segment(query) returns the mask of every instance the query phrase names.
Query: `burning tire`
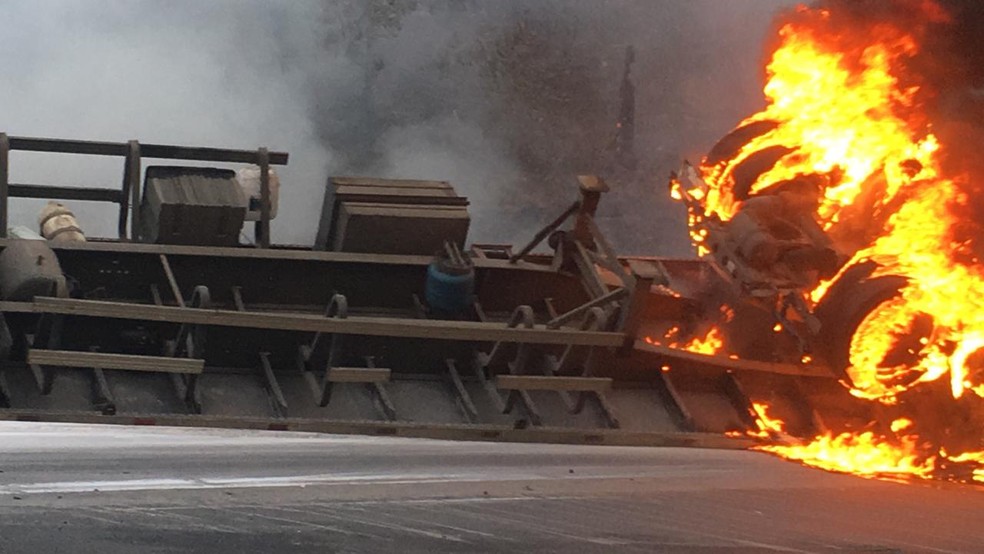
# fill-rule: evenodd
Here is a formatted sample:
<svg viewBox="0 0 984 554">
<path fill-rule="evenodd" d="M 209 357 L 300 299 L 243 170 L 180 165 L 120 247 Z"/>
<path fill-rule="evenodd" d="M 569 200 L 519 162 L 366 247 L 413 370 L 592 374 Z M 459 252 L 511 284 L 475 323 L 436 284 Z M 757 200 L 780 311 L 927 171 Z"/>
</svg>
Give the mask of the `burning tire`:
<svg viewBox="0 0 984 554">
<path fill-rule="evenodd" d="M 715 144 L 706 156 L 705 163 L 709 165 L 715 165 L 724 161 L 732 159 L 752 140 L 769 132 L 778 127 L 778 122 L 765 120 L 753 122 L 732 130 Z"/>
<path fill-rule="evenodd" d="M 873 263 L 867 262 L 848 268 L 819 304 L 815 312 L 822 325 L 817 344 L 817 351 L 832 369 L 865 396 L 878 397 L 889 396 L 904 389 L 919 376 L 919 372 L 908 369 L 918 365 L 921 347 L 933 331 L 932 316 L 909 311 L 901 294 L 908 282 L 905 277 L 894 275 L 872 276 L 877 266 Z"/>
</svg>

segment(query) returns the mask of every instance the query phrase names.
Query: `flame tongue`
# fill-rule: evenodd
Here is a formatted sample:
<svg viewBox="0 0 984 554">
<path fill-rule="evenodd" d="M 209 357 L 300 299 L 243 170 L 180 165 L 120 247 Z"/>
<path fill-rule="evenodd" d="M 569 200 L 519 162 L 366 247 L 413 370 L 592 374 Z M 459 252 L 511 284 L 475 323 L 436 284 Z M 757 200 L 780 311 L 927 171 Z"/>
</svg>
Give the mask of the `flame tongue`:
<svg viewBox="0 0 984 554">
<path fill-rule="evenodd" d="M 698 246 L 706 247 L 706 221 L 728 222 L 750 196 L 775 193 L 806 177 L 821 188 L 816 220 L 843 251 L 854 254 L 847 266 L 866 259 L 880 264 L 876 275 L 902 275 L 909 280 L 898 296 L 877 306 L 860 324 L 850 347 L 848 372 L 855 396 L 889 404 L 898 402 L 901 394 L 937 380 L 946 384 L 953 401 L 981 403 L 984 391 L 984 269 L 973 253 L 971 241 L 959 239 L 968 222 L 957 215 L 968 210 L 971 175 L 946 173 L 940 160 L 947 147 L 934 133 L 931 118 L 923 102 L 934 93 L 908 70 L 928 29 L 922 24 L 903 26 L 883 22 L 847 25 L 829 10 L 800 8 L 779 30 L 779 42 L 767 65 L 766 108 L 747 119 L 709 155 L 700 169 L 699 187 L 679 179 L 671 193 L 689 203 L 693 237 Z M 819 436 L 808 445 L 763 447 L 768 451 L 828 469 L 872 476 L 930 476 L 942 462 L 979 464 L 975 477 L 984 481 L 984 452 L 943 453 L 898 421 L 890 434 L 870 431 Z M 911 20 L 927 24 L 944 20 L 947 15 L 929 0 L 904 5 L 917 12 Z M 826 294 L 828 284 L 822 284 L 810 295 L 817 302 Z"/>
<path fill-rule="evenodd" d="M 893 442 L 870 431 L 859 433 L 843 433 L 835 436 L 831 435 L 820 436 L 808 444 L 795 446 L 773 445 L 757 447 L 761 450 L 774 453 L 789 459 L 799 461 L 811 466 L 832 471 L 855 474 L 867 477 L 890 478 L 906 478 L 911 477 L 928 478 L 933 476 L 935 457 L 931 456 L 926 458 L 918 442 L 918 438 L 912 435 L 903 435 Z"/>
</svg>

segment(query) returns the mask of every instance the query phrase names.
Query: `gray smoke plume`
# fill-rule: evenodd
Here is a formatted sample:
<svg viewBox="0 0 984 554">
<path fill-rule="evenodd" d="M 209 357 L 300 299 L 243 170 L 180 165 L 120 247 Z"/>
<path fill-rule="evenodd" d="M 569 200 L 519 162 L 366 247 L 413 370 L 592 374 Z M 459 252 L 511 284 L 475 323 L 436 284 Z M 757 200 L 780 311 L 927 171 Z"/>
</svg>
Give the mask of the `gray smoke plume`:
<svg viewBox="0 0 984 554">
<path fill-rule="evenodd" d="M 337 28 L 327 47 L 363 71 L 359 80 L 315 86 L 317 100 L 312 115 L 318 136 L 334 156 L 337 172 L 450 180 L 473 201 L 473 240 L 519 242 L 573 198 L 576 173 L 599 173 L 614 178 L 613 191 L 602 203 L 603 224 L 620 250 L 683 255 L 689 253 L 682 210 L 667 200 L 664 185 L 667 174 L 685 157 L 697 158 L 725 131 L 761 103 L 762 44 L 776 10 L 789 2 L 750 2 L 618 0 L 504 0 L 499 2 L 434 0 L 338 2 L 326 8 L 330 28 Z M 625 49 L 635 48 L 636 134 L 637 171 L 631 175 L 612 170 L 612 153 Z"/>
<path fill-rule="evenodd" d="M 664 181 L 682 157 L 698 158 L 715 140 L 761 103 L 762 45 L 775 11 L 793 2 L 782 0 L 607 0 L 362 0 L 263 2 L 257 0 L 88 2 L 54 1 L 5 4 L 0 20 L 2 129 L 11 134 L 254 148 L 261 145 L 291 152 L 291 164 L 282 170 L 281 216 L 272 225 L 276 242 L 312 243 L 327 174 L 355 174 L 448 180 L 472 200 L 472 241 L 520 242 L 573 198 L 576 173 L 600 173 L 613 176 L 613 190 L 602 203 L 603 226 L 623 252 L 688 254 L 682 209 L 666 201 Z M 13 181 L 118 186 L 122 161 L 15 154 L 12 165 Z M 612 150 L 625 48 L 635 47 L 636 141 L 637 170 L 629 176 L 612 169 Z M 87 230 L 96 235 L 112 235 L 114 213 L 104 207 L 73 205 Z M 12 222 L 32 225 L 38 204 L 14 200 Z"/>
</svg>

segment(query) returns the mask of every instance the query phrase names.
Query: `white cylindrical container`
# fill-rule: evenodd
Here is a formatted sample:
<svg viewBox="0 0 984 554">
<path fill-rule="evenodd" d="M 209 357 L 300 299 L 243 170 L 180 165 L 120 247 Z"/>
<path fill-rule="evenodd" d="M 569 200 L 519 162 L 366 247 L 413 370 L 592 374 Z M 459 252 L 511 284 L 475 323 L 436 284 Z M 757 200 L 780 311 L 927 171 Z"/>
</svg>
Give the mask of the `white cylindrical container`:
<svg viewBox="0 0 984 554">
<path fill-rule="evenodd" d="M 49 201 L 40 214 L 38 220 L 42 236 L 52 242 L 86 242 L 85 237 L 72 211 L 59 202 Z"/>
<path fill-rule="evenodd" d="M 246 204 L 245 221 L 260 221 L 261 188 L 260 177 L 261 171 L 259 166 L 251 165 L 237 170 L 237 181 L 243 192 Z M 270 204 L 270 219 L 275 218 L 277 214 L 280 184 L 279 179 L 274 169 L 270 167 L 269 172 Z"/>
</svg>

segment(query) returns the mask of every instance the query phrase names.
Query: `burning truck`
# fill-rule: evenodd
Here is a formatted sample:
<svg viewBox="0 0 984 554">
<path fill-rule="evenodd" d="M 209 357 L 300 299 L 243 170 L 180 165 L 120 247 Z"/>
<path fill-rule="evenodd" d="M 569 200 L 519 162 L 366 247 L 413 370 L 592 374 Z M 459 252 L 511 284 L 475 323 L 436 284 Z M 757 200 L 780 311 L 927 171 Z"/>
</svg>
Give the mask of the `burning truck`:
<svg viewBox="0 0 984 554">
<path fill-rule="evenodd" d="M 766 447 L 774 452 L 828 468 L 863 473 L 881 468 L 891 473 L 927 475 L 937 468 L 984 460 L 984 322 L 980 308 L 984 298 L 984 268 L 977 254 L 982 234 L 972 210 L 980 176 L 947 163 L 947 148 L 964 151 L 964 145 L 944 142 L 937 134 L 932 105 L 944 91 L 918 73 L 922 46 L 958 16 L 935 2 L 883 2 L 881 13 L 869 5 L 832 2 L 813 8 L 802 7 L 784 18 L 767 69 L 766 108 L 743 121 L 711 149 L 698 168 L 687 164 L 670 179 L 671 196 L 687 205 L 692 239 L 701 253 L 711 257 L 738 284 L 740 299 L 705 334 L 719 338 L 712 351 L 744 358 L 822 364 L 854 395 L 882 407 L 882 415 L 866 429 L 822 434 L 807 445 Z M 774 428 L 781 424 L 760 414 Z M 973 475 L 984 480 L 979 466 Z"/>
<path fill-rule="evenodd" d="M 767 67 L 766 106 L 724 137 L 696 167 L 686 164 L 670 181 L 670 194 L 687 206 L 691 235 L 702 258 L 617 255 L 595 216 L 609 185 L 601 176 L 579 175 L 575 199 L 523 246 L 468 243 L 469 203 L 449 182 L 333 176 L 326 180 L 314 245 L 277 245 L 270 232 L 280 196 L 293 188 L 271 168 L 288 164 L 286 152 L 18 137 L 0 133 L 0 419 L 144 425 L 207 426 L 457 439 L 760 449 L 822 468 L 874 477 L 919 477 L 984 482 L 984 265 L 980 263 L 975 171 L 953 162 L 953 151 L 967 151 L 930 108 L 938 87 L 917 70 L 954 13 L 935 2 L 834 2 L 795 11 L 782 19 Z M 123 181 L 101 188 L 9 182 L 15 152 L 115 157 L 123 161 Z M 49 203 L 34 230 L 8 226 L 8 202 L 20 198 L 103 203 L 118 207 L 116 237 L 92 237 L 66 203 Z M 632 168 L 634 108 L 631 49 L 626 55 L 615 154 Z M 253 239 L 243 239 L 248 221 L 254 221 Z"/>
</svg>

